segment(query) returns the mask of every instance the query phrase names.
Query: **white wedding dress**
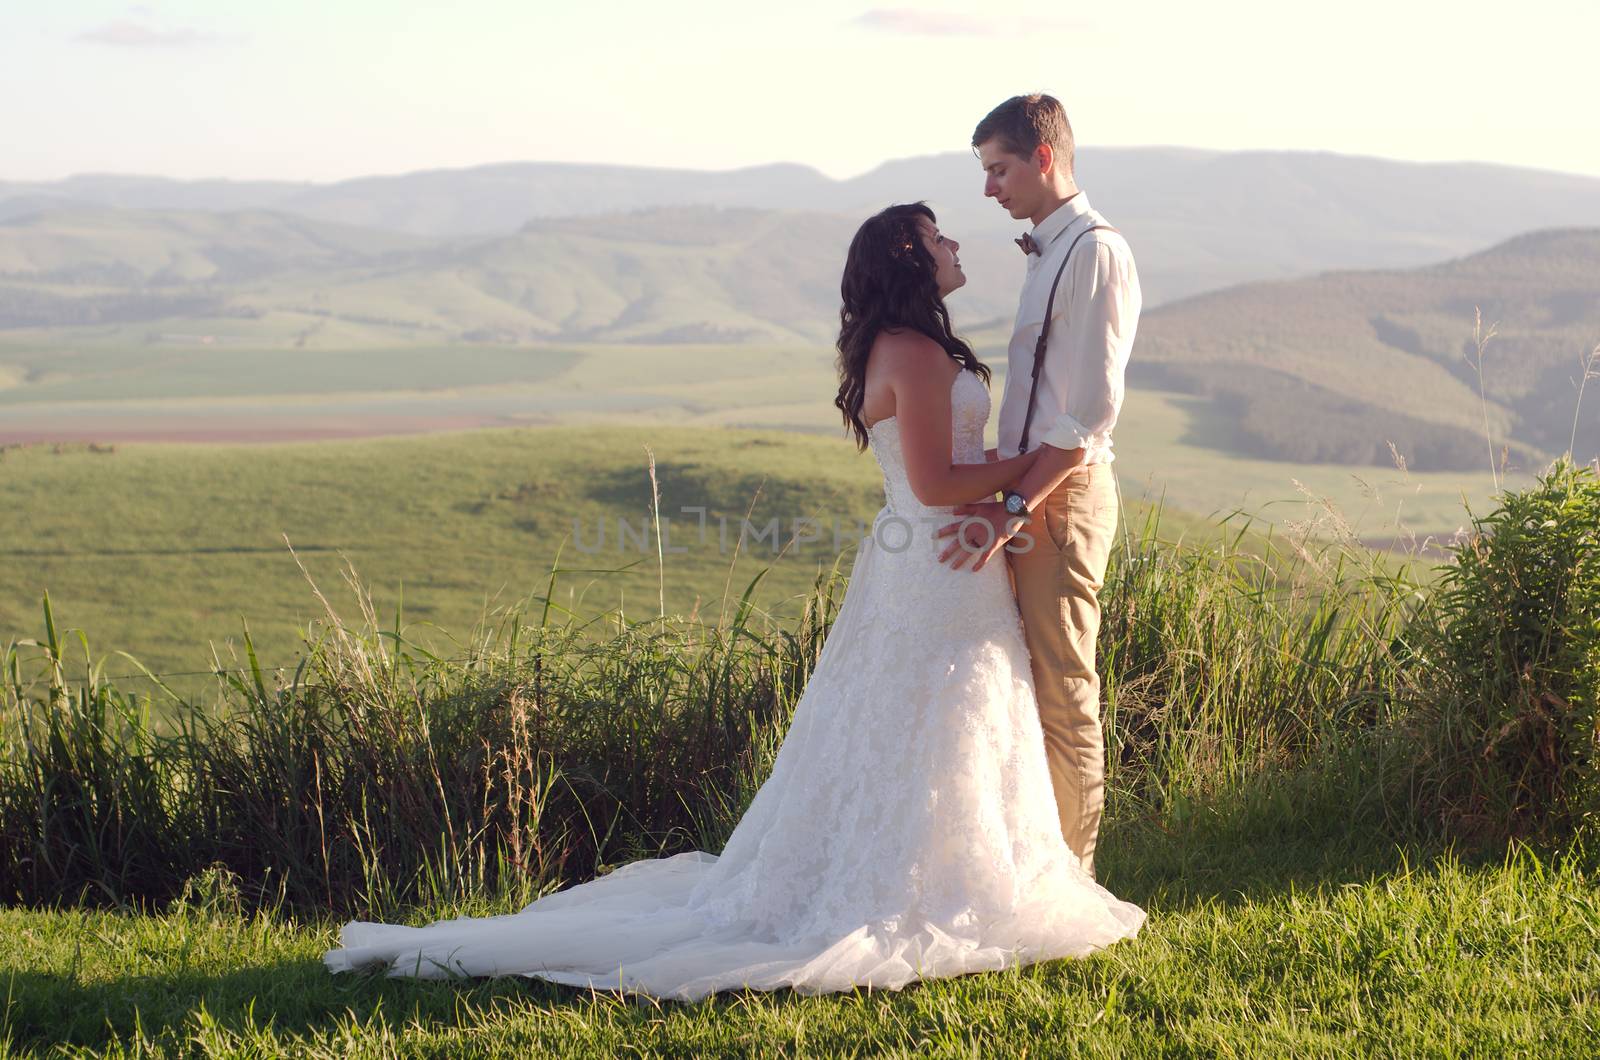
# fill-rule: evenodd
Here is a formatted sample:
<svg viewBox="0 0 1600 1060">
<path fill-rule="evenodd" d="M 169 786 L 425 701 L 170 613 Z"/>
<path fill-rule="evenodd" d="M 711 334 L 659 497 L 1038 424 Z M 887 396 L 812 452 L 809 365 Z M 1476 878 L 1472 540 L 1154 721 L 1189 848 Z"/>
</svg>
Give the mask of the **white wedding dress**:
<svg viewBox="0 0 1600 1060">
<path fill-rule="evenodd" d="M 976 572 L 941 565 L 931 531 L 951 509 L 919 504 L 908 483 L 896 421 L 872 424 L 868 437 L 884 476 L 886 503 L 859 547 L 843 601 L 771 771 L 718 857 L 701 851 L 636 862 L 502 916 L 447 920 L 418 928 L 351 921 L 323 960 L 336 972 L 378 962 L 396 977 L 527 975 L 567 984 L 690 1000 L 736 987 L 818 993 L 865 987 L 897 989 L 910 982 L 1087 953 L 1138 933 L 1146 913 L 1092 881 L 1061 838 L 1023 634 L 1002 556 Z M 961 370 L 952 386 L 954 460 L 981 463 L 990 394 L 976 374 Z"/>
</svg>

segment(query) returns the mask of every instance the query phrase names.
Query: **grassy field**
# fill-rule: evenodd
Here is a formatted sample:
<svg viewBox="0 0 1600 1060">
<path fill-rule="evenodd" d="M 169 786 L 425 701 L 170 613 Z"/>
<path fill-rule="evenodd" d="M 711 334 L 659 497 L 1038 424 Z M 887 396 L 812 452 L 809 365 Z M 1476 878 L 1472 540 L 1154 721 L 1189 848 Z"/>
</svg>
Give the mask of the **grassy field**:
<svg viewBox="0 0 1600 1060">
<path fill-rule="evenodd" d="M 48 439 L 0 449 L 0 648 L 46 635 L 44 593 L 65 636 L 63 682 L 39 644 L 25 644 L 0 693 L 1 1060 L 8 1055 L 1592 1056 L 1600 1052 L 1600 920 L 1591 838 L 1536 831 L 1555 806 L 1593 817 L 1593 618 L 1549 586 L 1594 567 L 1593 519 L 1556 497 L 1501 521 L 1508 549 L 1477 567 L 1480 593 L 1451 597 L 1426 567 L 1363 545 L 1406 551 L 1450 534 L 1492 505 L 1488 441 L 1482 471 L 1419 473 L 1369 466 L 1256 459 L 1388 436 L 1371 409 L 1398 410 L 1450 428 L 1474 467 L 1479 423 L 1549 449 L 1567 434 L 1568 356 L 1592 329 L 1594 233 L 1506 245 L 1530 259 L 1511 288 L 1495 253 L 1437 268 L 1253 286 L 1153 311 L 1140 333 L 1158 373 L 1128 395 L 1117 437 L 1126 535 L 1108 577 L 1101 641 L 1110 794 L 1100 878 L 1151 913 L 1141 936 L 1087 959 L 846 997 L 726 996 L 700 1005 L 659 1005 L 517 981 L 428 984 L 328 975 L 318 960 L 344 914 L 427 919 L 497 912 L 641 854 L 718 848 L 761 778 L 813 664 L 837 585 L 807 595 L 850 551 L 883 498 L 875 462 L 840 437 L 827 335 L 834 285 L 837 232 L 814 220 L 671 211 L 614 222 L 555 221 L 452 248 L 255 216 L 145 216 L 121 245 L 126 218 L 84 215 L 65 227 L 11 225 L 0 311 L 0 440 Z M 1485 399 L 1462 368 L 1462 320 L 1497 290 L 1505 320 Z M 1006 331 L 969 291 L 974 346 L 998 369 Z M 188 702 L 151 698 L 140 666 L 161 671 Z M 245 623 L 268 673 L 250 675 L 241 643 Z M 249 238 L 227 253 L 218 231 L 248 222 Z M 330 623 L 308 575 L 350 624 Z M 71 248 L 85 232 L 102 249 L 86 260 Z M 1308 405 L 1290 375 L 1322 387 Z"/>
<path fill-rule="evenodd" d="M 329 351 L 211 348 L 198 344 L 190 349 L 172 349 L 150 363 L 129 365 L 120 350 L 88 348 L 66 358 L 58 353 L 40 370 L 46 377 L 25 387 L 0 388 L 0 406 L 140 400 L 234 399 L 270 393 L 289 400 L 332 394 L 360 395 L 501 385 L 528 386 L 552 379 L 579 359 L 577 351 L 561 349 L 531 351 L 491 347 L 472 347 L 449 350 L 432 347 Z"/>
<path fill-rule="evenodd" d="M 592 613 L 619 606 L 631 617 L 656 614 L 662 589 L 670 612 L 718 612 L 726 585 L 734 601 L 761 569 L 773 568 L 757 599 L 777 609 L 856 539 L 853 529 L 882 503 L 872 457 L 854 457 L 843 443 L 813 437 L 658 428 L 575 432 L 558 429 L 493 431 L 410 438 L 260 447 L 120 446 L 112 453 L 79 448 L 57 454 L 44 445 L 9 451 L 0 464 L 0 553 L 7 573 L 0 591 L 0 630 L 16 638 L 42 636 L 40 597 L 48 589 L 61 624 L 84 629 L 95 651 L 129 650 L 154 670 L 205 670 L 212 641 L 226 661 L 246 619 L 267 664 L 293 666 L 299 643 L 296 628 L 321 610 L 284 539 L 337 606 L 354 604 L 339 581 L 345 558 L 370 585 L 387 619 L 400 606 L 410 634 L 448 655 L 451 645 L 433 626 L 464 636 L 484 611 L 549 591 L 551 566 L 564 546 L 553 598 L 557 604 Z M 653 448 L 661 497 L 672 553 L 660 585 L 654 539 L 646 533 L 651 501 L 646 445 Z M 799 544 L 779 559 L 797 518 L 837 519 L 844 538 Z M 778 518 L 783 531 L 738 545 L 746 511 L 757 533 Z M 706 539 L 677 513 L 683 505 L 708 508 Z M 120 658 L 108 673 L 133 672 Z M 628 574 L 604 573 L 633 563 Z"/>
<path fill-rule="evenodd" d="M 11 942 L 0 957 L 0 1053 L 7 1055 L 206 1056 L 869 1056 L 1592 1056 L 1600 1046 L 1600 917 L 1592 877 L 1576 858 L 1554 861 L 1525 852 L 1468 860 L 1437 850 L 1400 851 L 1377 840 L 1304 832 L 1297 836 L 1240 835 L 1212 822 L 1173 831 L 1113 817 L 1103 843 L 1103 882 L 1152 914 L 1140 936 L 1083 960 L 916 985 L 901 991 L 812 998 L 789 995 L 726 995 L 697 1005 L 646 1003 L 510 979 L 458 984 L 396 981 L 373 975 L 333 978 L 318 960 L 335 935 L 332 922 L 235 912 L 225 889 L 211 889 L 156 916 L 86 911 L 0 911 L 0 928 Z M 440 908 L 418 912 L 415 920 L 457 912 Z"/>
<path fill-rule="evenodd" d="M 1589 696 L 1599 487 L 1590 472 L 1503 509 L 1464 598 L 1393 575 L 1354 550 L 1288 555 L 1285 567 L 1164 542 L 1151 527 L 1119 550 L 1107 581 L 1101 651 L 1108 747 L 1108 815 L 1099 859 L 1101 881 L 1151 914 L 1140 936 L 1086 959 L 840 998 L 733 994 L 695 1005 L 659 1005 L 517 981 L 427 984 L 328 975 L 318 960 L 345 911 L 410 922 L 511 911 L 534 894 L 651 852 L 718 848 L 761 778 L 815 658 L 828 608 L 771 631 L 646 620 L 590 641 L 574 624 L 501 635 L 467 666 L 399 656 L 380 630 L 336 627 L 302 682 L 238 681 L 225 711 L 189 703 L 187 724 L 152 732 L 118 689 L 5 688 L 0 767 L 0 881 L 19 907 L 2 910 L 0 1055 L 306 1055 L 1591 1056 L 1600 1046 L 1600 923 L 1591 832 L 1541 832 L 1535 789 L 1596 806 L 1586 764 L 1593 726 L 1574 745 L 1541 737 L 1543 703 Z M 1581 578 L 1567 605 L 1544 600 L 1551 572 Z M 1529 537 L 1557 508 L 1583 517 Z M 1475 694 L 1504 685 L 1521 690 L 1484 705 Z M 1540 835 L 1531 846 L 1492 837 Z"/>
<path fill-rule="evenodd" d="M 671 425 L 631 426 L 607 423 L 261 446 L 117 444 L 112 451 L 40 444 L 0 451 L 0 641 L 41 637 L 40 597 L 49 590 L 60 623 L 86 631 L 95 656 L 121 649 L 159 672 L 203 671 L 212 665 L 210 644 L 230 667 L 246 620 L 268 665 L 293 668 L 300 644 L 296 628 L 318 612 L 316 602 L 283 539 L 337 603 L 345 557 L 372 586 L 386 618 L 398 607 L 418 640 L 448 653 L 451 645 L 433 626 L 463 636 L 487 609 L 547 592 L 551 565 L 577 523 L 584 544 L 566 543 L 554 599 L 591 614 L 619 605 L 632 616 L 655 613 L 663 592 L 669 613 L 716 613 L 766 567 L 757 603 L 778 612 L 847 550 L 882 502 L 876 463 L 840 438 L 807 431 L 749 431 L 716 427 L 737 405 L 696 413 L 679 404 L 689 398 L 663 384 L 645 396 L 682 411 Z M 1189 398 L 1140 392 L 1129 397 L 1129 438 L 1117 464 L 1131 525 L 1151 503 L 1163 503 L 1165 534 L 1215 540 L 1231 532 L 1218 521 L 1234 507 L 1251 514 L 1261 532 L 1331 539 L 1348 531 L 1384 544 L 1396 540 L 1396 521 L 1420 532 L 1451 530 L 1465 521 L 1463 495 L 1481 504 L 1488 476 L 1357 474 L 1343 469 L 1216 457 L 1183 444 L 1195 427 Z M 651 501 L 647 447 L 654 453 L 669 547 L 660 584 L 653 537 L 644 532 Z M 597 353 L 568 371 L 598 387 L 607 367 Z M 822 539 L 786 545 L 799 519 L 818 519 Z M 626 378 L 635 366 L 623 353 L 611 375 Z M 114 657 L 107 673 L 134 673 L 133 663 Z M 804 426 L 824 428 L 812 402 Z M 753 533 L 739 546 L 739 530 L 747 515 Z M 1161 469 L 1148 462 L 1157 451 L 1171 458 Z M 706 507 L 704 537 L 697 514 L 680 510 Z M 1238 498 L 1227 506 L 1215 499 L 1229 490 Z M 202 678 L 174 679 L 191 690 Z"/>
<path fill-rule="evenodd" d="M 0 371 L 9 366 L 14 386 L 0 386 L 0 439 L 195 440 L 330 438 L 518 425 L 729 427 L 842 436 L 832 401 L 836 388 L 832 350 L 821 344 L 677 345 L 565 344 L 518 347 L 421 345 L 339 350 L 277 350 L 251 343 L 149 349 L 116 326 L 66 339 L 47 333 L 10 332 L 0 343 Z M 1276 525 L 1306 518 L 1305 499 L 1296 482 L 1339 509 L 1363 537 L 1380 539 L 1399 521 L 1420 535 L 1454 531 L 1463 521 L 1462 498 L 1479 504 L 1494 488 L 1486 443 L 1480 464 L 1467 470 L 1400 473 L 1395 467 L 1262 459 L 1259 445 L 1242 435 L 1239 417 L 1210 396 L 1134 386 L 1126 397 L 1117 432 L 1119 470 L 1126 488 L 1139 495 L 1167 493 L 1171 507 L 1203 515 L 1242 508 Z M 973 332 L 974 348 L 993 367 L 996 402 L 1005 377 L 1003 332 L 989 325 Z M 1526 482 L 1530 467 L 1512 469 L 1511 483 Z M 1161 330 L 1152 320 L 1153 343 Z"/>
</svg>

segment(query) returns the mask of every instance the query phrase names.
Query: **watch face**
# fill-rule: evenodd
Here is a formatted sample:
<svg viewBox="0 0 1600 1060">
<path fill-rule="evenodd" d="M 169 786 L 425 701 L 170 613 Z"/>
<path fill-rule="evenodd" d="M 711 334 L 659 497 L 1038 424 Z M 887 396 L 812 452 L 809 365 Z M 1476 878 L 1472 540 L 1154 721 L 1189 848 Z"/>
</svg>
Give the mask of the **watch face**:
<svg viewBox="0 0 1600 1060">
<path fill-rule="evenodd" d="M 1006 497 L 1005 505 L 1007 510 L 1010 514 L 1016 515 L 1021 514 L 1025 506 L 1024 498 L 1016 494 L 1011 494 Z"/>
</svg>

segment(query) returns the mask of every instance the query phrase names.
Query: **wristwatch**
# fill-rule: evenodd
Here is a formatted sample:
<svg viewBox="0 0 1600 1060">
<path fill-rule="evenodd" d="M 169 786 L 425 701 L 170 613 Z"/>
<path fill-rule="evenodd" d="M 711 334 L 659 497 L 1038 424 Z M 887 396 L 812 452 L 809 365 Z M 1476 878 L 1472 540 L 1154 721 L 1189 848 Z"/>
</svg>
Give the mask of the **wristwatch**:
<svg viewBox="0 0 1600 1060">
<path fill-rule="evenodd" d="M 1004 493 L 1004 507 L 1008 514 L 1015 517 L 1027 517 L 1030 513 L 1025 497 L 1020 492 L 1009 490 Z"/>
</svg>

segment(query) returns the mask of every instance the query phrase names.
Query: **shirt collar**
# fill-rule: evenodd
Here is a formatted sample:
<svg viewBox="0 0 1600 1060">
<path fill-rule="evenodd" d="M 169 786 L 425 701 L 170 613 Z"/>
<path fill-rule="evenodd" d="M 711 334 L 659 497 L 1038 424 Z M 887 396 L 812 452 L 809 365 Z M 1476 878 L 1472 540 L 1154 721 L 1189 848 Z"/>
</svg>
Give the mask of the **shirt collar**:
<svg viewBox="0 0 1600 1060">
<path fill-rule="evenodd" d="M 1041 222 L 1032 229 L 1030 234 L 1041 251 L 1041 255 L 1047 251 L 1050 244 L 1066 230 L 1073 222 L 1087 214 L 1091 209 L 1085 192 L 1080 190 L 1059 206 Z"/>
</svg>

